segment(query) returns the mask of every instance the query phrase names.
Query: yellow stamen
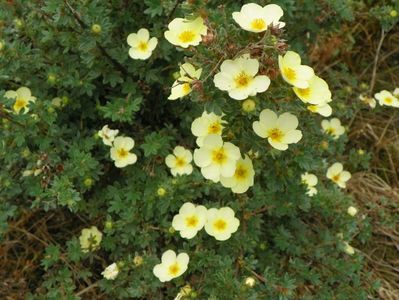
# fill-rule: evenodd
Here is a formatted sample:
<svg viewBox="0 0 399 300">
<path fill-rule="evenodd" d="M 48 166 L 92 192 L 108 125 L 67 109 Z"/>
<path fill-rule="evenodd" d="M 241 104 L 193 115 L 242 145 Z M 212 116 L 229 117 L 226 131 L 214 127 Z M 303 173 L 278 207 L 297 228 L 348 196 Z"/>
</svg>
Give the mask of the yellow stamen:
<svg viewBox="0 0 399 300">
<path fill-rule="evenodd" d="M 182 85 L 183 93 L 186 94 L 187 94 L 191 92 L 191 88 L 189 83 L 185 83 Z"/>
<path fill-rule="evenodd" d="M 119 158 L 126 158 L 124 157 L 128 156 L 128 154 L 129 152 L 123 148 L 121 148 L 117 150 L 117 155 L 118 153 Z"/>
<path fill-rule="evenodd" d="M 220 219 L 216 220 L 213 224 L 214 229 L 218 231 L 222 231 L 226 230 L 227 226 L 227 224 L 223 219 Z"/>
<path fill-rule="evenodd" d="M 290 81 L 294 81 L 295 80 L 297 76 L 296 77 L 296 73 L 293 69 L 289 68 L 285 68 L 284 70 L 284 74 L 286 78 Z"/>
<path fill-rule="evenodd" d="M 311 91 L 310 88 L 307 88 L 303 89 L 297 88 L 296 90 L 300 97 L 301 96 L 302 98 L 306 98 L 309 97 Z"/>
<path fill-rule="evenodd" d="M 259 18 L 255 19 L 251 22 L 251 28 L 255 30 L 264 30 L 268 27 L 267 26 L 264 20 Z"/>
<path fill-rule="evenodd" d="M 248 75 L 244 72 L 240 72 L 238 76 L 234 78 L 235 83 L 237 88 L 245 88 L 249 85 L 252 80 L 252 77 Z"/>
<path fill-rule="evenodd" d="M 208 134 L 220 134 L 222 129 L 221 126 L 220 122 L 218 121 L 217 121 L 213 123 L 208 127 Z"/>
<path fill-rule="evenodd" d="M 393 100 L 393 98 L 391 97 L 386 97 L 384 100 L 385 103 L 388 104 L 392 104 Z"/>
<path fill-rule="evenodd" d="M 186 160 L 184 158 L 178 157 L 176 159 L 176 166 L 179 167 L 184 167 L 186 164 Z"/>
<path fill-rule="evenodd" d="M 214 150 L 212 154 L 212 158 L 213 162 L 217 164 L 222 165 L 226 162 L 227 158 L 227 157 L 223 148 L 221 148 L 217 150 Z"/>
<path fill-rule="evenodd" d="M 179 272 L 180 270 L 180 265 L 179 267 L 178 263 L 173 263 L 175 264 L 170 265 L 168 269 L 169 274 L 172 276 L 176 276 Z"/>
<path fill-rule="evenodd" d="M 333 175 L 332 179 L 334 182 L 338 182 L 340 179 L 340 174 L 338 174 L 334 176 Z"/>
<path fill-rule="evenodd" d="M 194 40 L 195 36 L 195 33 L 192 31 L 183 31 L 178 37 L 180 41 L 184 43 L 188 43 Z"/>
<path fill-rule="evenodd" d="M 147 51 L 148 47 L 148 43 L 143 41 L 141 41 L 138 46 L 139 50 L 143 51 L 143 52 Z"/>
<path fill-rule="evenodd" d="M 28 103 L 29 102 L 23 99 L 16 99 L 15 103 L 14 104 L 13 108 L 15 112 L 19 112 L 21 109 L 26 107 Z"/>
<path fill-rule="evenodd" d="M 241 180 L 246 179 L 248 171 L 244 166 L 240 165 L 238 166 L 237 167 L 235 173 L 235 178 Z"/>
<path fill-rule="evenodd" d="M 277 142 L 281 142 L 282 138 L 284 137 L 284 133 L 279 129 L 278 128 L 274 128 L 268 131 L 268 137 L 270 137 L 273 141 Z"/>
<path fill-rule="evenodd" d="M 196 227 L 198 225 L 199 221 L 197 217 L 198 216 L 193 215 L 189 217 L 188 216 L 185 220 L 187 228 L 188 227 Z"/>
</svg>

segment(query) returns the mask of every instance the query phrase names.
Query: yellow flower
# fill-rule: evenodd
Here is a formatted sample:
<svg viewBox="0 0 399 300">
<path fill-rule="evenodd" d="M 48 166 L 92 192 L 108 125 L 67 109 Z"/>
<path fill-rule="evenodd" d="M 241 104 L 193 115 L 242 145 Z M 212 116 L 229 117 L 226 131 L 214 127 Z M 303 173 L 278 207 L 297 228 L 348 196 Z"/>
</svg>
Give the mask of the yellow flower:
<svg viewBox="0 0 399 300">
<path fill-rule="evenodd" d="M 116 263 L 113 263 L 104 269 L 104 270 L 101 274 L 105 279 L 110 280 L 114 280 L 117 276 L 119 273 L 119 269 Z"/>
<path fill-rule="evenodd" d="M 224 241 L 230 238 L 232 233 L 236 232 L 238 228 L 240 223 L 238 219 L 234 217 L 235 213 L 231 208 L 227 207 L 223 207 L 219 209 L 212 208 L 207 211 L 207 220 L 205 226 L 205 230 L 208 234 L 212 236 L 217 240 Z"/>
<path fill-rule="evenodd" d="M 318 181 L 317 177 L 314 174 L 308 173 L 307 172 L 301 175 L 301 182 L 307 186 L 307 190 L 306 194 L 311 197 L 317 194 L 318 190 L 314 187 L 317 185 Z"/>
<path fill-rule="evenodd" d="M 208 114 L 205 110 L 201 116 L 201 117 L 195 119 L 192 124 L 191 127 L 192 134 L 197 137 L 196 144 L 201 147 L 203 145 L 203 141 L 205 137 L 211 134 L 222 135 L 222 131 L 224 127 L 223 124 L 228 123 L 222 119 L 223 114 L 219 116 L 212 112 Z"/>
<path fill-rule="evenodd" d="M 373 98 L 363 95 L 359 95 L 359 100 L 370 106 L 371 108 L 375 108 L 376 106 L 376 100 Z"/>
<path fill-rule="evenodd" d="M 378 100 L 380 105 L 382 106 L 386 105 L 385 106 L 399 107 L 399 99 L 397 98 L 388 91 L 386 90 L 384 90 L 380 92 L 375 94 L 374 97 Z"/>
<path fill-rule="evenodd" d="M 156 48 L 158 42 L 157 38 L 153 37 L 150 39 L 149 31 L 145 28 L 141 28 L 137 33 L 132 33 L 128 35 L 127 40 L 128 45 L 131 47 L 129 51 L 129 56 L 134 59 L 146 60 L 152 55 L 152 51 Z"/>
<path fill-rule="evenodd" d="M 291 51 L 287 51 L 284 57 L 279 55 L 278 60 L 280 71 L 284 80 L 295 87 L 305 89 L 309 87 L 309 80 L 314 76 L 314 72 L 312 68 L 305 65 L 301 65 L 301 59 L 299 55 L 295 52 Z"/>
<path fill-rule="evenodd" d="M 306 88 L 302 88 L 294 87 L 293 89 L 298 98 L 305 103 L 316 105 L 324 104 L 331 101 L 331 93 L 329 89 L 328 84 L 321 78 L 315 75 L 308 82 L 309 86 Z"/>
<path fill-rule="evenodd" d="M 192 92 L 191 86 L 192 82 L 199 79 L 201 75 L 202 71 L 202 69 L 201 68 L 196 70 L 194 66 L 189 63 L 184 63 L 184 64 L 180 66 L 180 75 L 177 79 L 173 84 L 171 88 L 171 95 L 167 98 L 170 100 L 175 100 L 179 98 L 181 98 L 187 95 Z"/>
<path fill-rule="evenodd" d="M 259 62 L 255 59 L 250 59 L 248 55 L 244 55 L 234 60 L 226 60 L 221 64 L 219 73 L 214 76 L 214 83 L 216 87 L 223 91 L 227 91 L 230 97 L 236 100 L 244 100 L 250 96 L 254 96 L 258 93 L 265 92 L 268 88 L 270 84 L 270 80 L 268 76 L 264 75 L 257 75 L 259 68 Z"/>
<path fill-rule="evenodd" d="M 31 92 L 29 88 L 25 87 L 21 87 L 15 91 L 14 90 L 10 90 L 5 93 L 4 97 L 7 98 L 11 99 L 15 99 L 15 101 L 13 107 L 14 112 L 18 114 L 21 110 L 21 109 L 25 110 L 23 112 L 24 114 L 28 112 L 29 111 L 29 107 L 28 106 L 30 102 L 35 102 L 36 98 L 31 95 Z"/>
<path fill-rule="evenodd" d="M 332 108 L 331 107 L 328 103 L 323 103 L 325 104 L 315 105 L 311 105 L 306 108 L 313 113 L 317 113 L 325 117 L 327 117 L 331 116 L 332 112 Z"/>
<path fill-rule="evenodd" d="M 102 238 L 102 233 L 98 230 L 96 226 L 91 226 L 93 227 L 83 229 L 79 238 L 81 248 L 83 252 L 87 252 L 96 250 L 99 248 Z"/>
<path fill-rule="evenodd" d="M 283 11 L 280 6 L 274 4 L 270 4 L 263 7 L 257 4 L 253 3 L 249 3 L 242 6 L 240 12 L 233 12 L 232 16 L 236 23 L 245 30 L 256 33 L 266 31 L 269 25 L 279 26 L 280 29 L 285 26 L 285 23 L 278 20 L 284 15 Z"/>
<path fill-rule="evenodd" d="M 348 206 L 347 212 L 350 216 L 354 216 L 356 215 L 358 211 L 357 208 L 356 208 L 352 206 L 350 206 L 349 208 Z"/>
<path fill-rule="evenodd" d="M 246 192 L 249 188 L 254 185 L 254 176 L 255 174 L 251 160 L 246 154 L 244 159 L 240 158 L 236 163 L 236 166 L 234 175 L 230 177 L 226 177 L 220 176 L 220 182 L 224 187 L 231 188 L 232 192 L 237 193 L 242 193 Z"/>
<path fill-rule="evenodd" d="M 191 164 L 192 159 L 192 155 L 190 151 L 181 146 L 176 146 L 174 149 L 173 154 L 170 154 L 166 157 L 165 162 L 166 164 L 171 170 L 172 175 L 174 176 L 186 174 L 188 175 L 192 173 L 193 169 L 193 168 Z"/>
<path fill-rule="evenodd" d="M 119 130 L 113 130 L 109 128 L 108 129 L 108 125 L 106 125 L 99 131 L 98 132 L 98 136 L 102 138 L 103 143 L 108 146 L 112 146 L 112 143 L 119 132 Z"/>
<path fill-rule="evenodd" d="M 328 168 L 326 176 L 331 180 L 336 183 L 339 187 L 344 188 L 346 187 L 346 182 L 351 178 L 351 174 L 347 171 L 343 171 L 343 165 L 340 163 L 334 163 L 333 165 Z"/>
<path fill-rule="evenodd" d="M 189 20 L 181 18 L 176 18 L 169 23 L 168 28 L 169 30 L 164 33 L 165 38 L 172 44 L 178 46 L 185 48 L 192 46 L 198 46 L 202 39 L 201 35 L 206 35 L 207 31 L 207 27 L 205 26 L 204 21 L 201 17 L 198 17 L 194 20 Z"/>
<path fill-rule="evenodd" d="M 110 150 L 111 159 L 114 160 L 114 163 L 117 168 L 122 168 L 128 165 L 133 164 L 137 161 L 137 156 L 133 153 L 128 152 L 134 147 L 134 141 L 132 138 L 128 137 L 116 137 L 114 141 L 113 146 Z"/>
<path fill-rule="evenodd" d="M 201 172 L 204 177 L 213 181 L 213 182 L 217 182 L 220 180 L 220 176 L 229 177 L 234 175 L 236 166 L 236 162 L 241 156 L 239 148 L 228 142 L 224 143 L 221 136 L 215 134 L 211 134 L 204 138 L 202 147 L 194 151 L 194 163 L 201 168 Z"/>
<path fill-rule="evenodd" d="M 199 205 L 197 206 L 187 201 L 179 210 L 179 214 L 175 215 L 172 222 L 172 226 L 176 231 L 180 231 L 181 237 L 189 239 L 194 238 L 198 231 L 200 231 L 204 227 L 206 220 L 206 214 L 207 210 L 205 206 Z"/>
<path fill-rule="evenodd" d="M 340 136 L 345 133 L 345 129 L 341 124 L 340 120 L 338 118 L 334 118 L 330 120 L 323 120 L 321 123 L 322 128 L 324 132 L 332 136 L 333 136 L 334 139 L 338 139 L 339 137 Z"/>
<path fill-rule="evenodd" d="M 276 149 L 283 151 L 288 149 L 288 144 L 296 143 L 300 141 L 302 137 L 302 132 L 296 129 L 298 125 L 298 120 L 296 116 L 292 114 L 288 113 L 283 113 L 278 117 L 276 113 L 268 109 L 266 109 L 261 112 L 259 118 L 261 120 L 253 122 L 253 129 L 257 135 L 263 138 L 267 138 L 270 145 Z"/>
<path fill-rule="evenodd" d="M 176 253 L 172 250 L 168 250 L 162 254 L 161 263 L 156 265 L 153 269 L 153 274 L 162 282 L 170 281 L 171 280 L 182 275 L 187 269 L 189 261 L 189 256 L 185 253 L 181 253 L 176 256 Z"/>
</svg>

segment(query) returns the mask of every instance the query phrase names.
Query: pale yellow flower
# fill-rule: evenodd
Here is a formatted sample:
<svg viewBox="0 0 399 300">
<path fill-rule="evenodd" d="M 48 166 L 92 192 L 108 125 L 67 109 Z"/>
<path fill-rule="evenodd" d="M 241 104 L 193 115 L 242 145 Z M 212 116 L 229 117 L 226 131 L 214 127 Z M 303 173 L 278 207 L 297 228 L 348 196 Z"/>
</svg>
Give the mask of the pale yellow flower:
<svg viewBox="0 0 399 300">
<path fill-rule="evenodd" d="M 186 174 L 187 175 L 191 174 L 193 170 L 193 168 L 191 164 L 192 159 L 192 155 L 190 151 L 181 146 L 176 146 L 174 149 L 173 154 L 169 154 L 165 159 L 165 162 L 167 166 L 171 169 L 171 172 L 173 176 L 182 175 Z"/>
<path fill-rule="evenodd" d="M 133 164 L 137 161 L 137 157 L 135 153 L 130 153 L 130 150 L 133 149 L 134 145 L 134 141 L 132 138 L 128 137 L 116 137 L 114 140 L 112 148 L 110 150 L 111 159 L 114 160 L 114 163 L 117 168 L 122 168 L 128 165 Z"/>
<path fill-rule="evenodd" d="M 185 253 L 181 253 L 176 256 L 176 253 L 172 250 L 168 250 L 162 254 L 161 263 L 154 266 L 153 270 L 153 274 L 162 282 L 170 281 L 175 278 L 180 276 L 187 270 L 189 261 L 189 256 Z"/>
<path fill-rule="evenodd" d="M 298 120 L 296 116 L 292 114 L 288 113 L 284 113 L 279 116 L 271 110 L 266 109 L 261 112 L 259 118 L 261 120 L 253 122 L 253 129 L 257 135 L 263 138 L 267 138 L 271 146 L 277 149 L 282 151 L 287 150 L 289 144 L 296 143 L 300 141 L 302 137 L 302 132 L 296 129 L 298 126 Z"/>
<path fill-rule="evenodd" d="M 231 143 L 227 142 L 224 143 L 221 136 L 212 134 L 204 138 L 202 147 L 194 151 L 194 163 L 201 168 L 202 175 L 207 179 L 217 182 L 220 180 L 220 176 L 229 177 L 234 175 L 236 166 L 236 162 L 241 156 L 239 148 Z"/>
<path fill-rule="evenodd" d="M 224 127 L 223 124 L 228 123 L 222 119 L 223 115 L 217 115 L 212 112 L 208 113 L 204 111 L 201 116 L 195 119 L 192 124 L 191 127 L 192 134 L 197 137 L 196 141 L 197 145 L 201 147 L 203 145 L 203 141 L 205 137 L 211 134 L 222 135 L 222 131 Z"/>
<path fill-rule="evenodd" d="M 317 113 L 322 116 L 327 117 L 331 116 L 332 112 L 332 108 L 331 107 L 328 103 L 323 103 L 325 104 L 315 105 L 310 105 L 306 108 L 313 113 Z"/>
<path fill-rule="evenodd" d="M 298 88 L 305 89 L 309 87 L 309 80 L 314 76 L 314 72 L 312 68 L 305 65 L 301 65 L 301 59 L 299 55 L 295 52 L 291 51 L 287 51 L 287 53 L 283 56 L 279 55 L 278 60 L 280 71 L 282 76 L 285 81 L 294 86 Z"/>
<path fill-rule="evenodd" d="M 318 190 L 314 187 L 316 186 L 318 182 L 318 178 L 313 174 L 307 172 L 301 175 L 301 182 L 307 186 L 307 190 L 306 194 L 311 197 L 317 194 Z"/>
<path fill-rule="evenodd" d="M 347 212 L 350 216 L 354 216 L 356 215 L 358 211 L 357 208 L 356 208 L 352 206 L 350 206 L 349 208 L 348 206 Z"/>
<path fill-rule="evenodd" d="M 225 177 L 221 176 L 220 181 L 223 186 L 231 189 L 233 193 L 242 193 L 246 192 L 249 188 L 254 185 L 254 176 L 255 174 L 251 160 L 246 154 L 244 159 L 240 158 L 236 163 L 236 166 L 234 175 L 230 177 Z"/>
<path fill-rule="evenodd" d="M 236 232 L 239 226 L 240 222 L 234 215 L 235 215 L 234 211 L 228 207 L 223 207 L 219 209 L 212 208 L 207 211 L 207 220 L 205 226 L 205 230 L 209 235 L 213 236 L 216 240 L 223 241 L 227 240 L 231 237 L 232 233 Z"/>
<path fill-rule="evenodd" d="M 380 92 L 375 94 L 374 97 L 378 100 L 380 105 L 382 106 L 386 105 L 385 106 L 399 107 L 399 99 L 394 96 L 393 94 L 386 90 L 384 90 Z"/>
<path fill-rule="evenodd" d="M 155 37 L 150 38 L 149 32 L 146 28 L 142 28 L 136 33 L 132 33 L 128 35 L 127 40 L 128 45 L 131 47 L 129 51 L 129 56 L 134 59 L 146 60 L 151 56 L 153 51 L 156 47 L 158 42 L 157 38 Z"/>
<path fill-rule="evenodd" d="M 200 68 L 195 70 L 195 67 L 189 63 L 184 63 L 184 64 L 180 66 L 180 77 L 175 81 L 174 82 L 171 88 L 171 95 L 167 98 L 170 100 L 175 100 L 179 98 L 181 98 L 189 94 L 192 90 L 191 86 L 192 82 L 199 79 L 203 70 Z"/>
<path fill-rule="evenodd" d="M 181 18 L 176 18 L 169 23 L 168 30 L 164 34 L 165 37 L 171 44 L 185 48 L 192 46 L 198 46 L 202 39 L 201 35 L 207 35 L 207 28 L 204 21 L 201 17 L 197 17 L 197 18 L 193 20 L 189 20 Z"/>
<path fill-rule="evenodd" d="M 110 280 L 114 280 L 117 276 L 119 273 L 119 269 L 116 263 L 113 263 L 104 269 L 104 270 L 101 274 L 105 279 Z"/>
<path fill-rule="evenodd" d="M 120 130 L 113 130 L 108 127 L 108 125 L 106 125 L 99 131 L 98 132 L 98 136 L 102 138 L 103 143 L 108 146 L 112 146 L 112 144 L 116 136 L 118 135 L 119 131 Z"/>
<path fill-rule="evenodd" d="M 376 106 L 376 100 L 374 98 L 363 95 L 359 95 L 359 100 L 368 105 L 372 108 L 375 108 Z"/>
<path fill-rule="evenodd" d="M 102 233 L 98 230 L 96 226 L 93 226 L 89 228 L 82 229 L 81 234 L 79 238 L 80 244 L 82 251 L 83 252 L 87 252 L 97 250 L 100 246 L 100 245 L 102 238 Z"/>
<path fill-rule="evenodd" d="M 323 120 L 321 123 L 321 124 L 323 131 L 324 132 L 332 136 L 333 136 L 334 139 L 338 139 L 339 137 L 345 133 L 345 129 L 343 125 L 342 127 L 340 120 L 338 118 L 334 118 L 330 120 Z"/>
<path fill-rule="evenodd" d="M 343 170 L 343 165 L 340 163 L 334 163 L 333 165 L 328 168 L 326 176 L 331 180 L 336 183 L 339 187 L 344 188 L 346 187 L 346 183 L 351 177 L 351 176 L 350 172 L 346 171 Z"/>
<path fill-rule="evenodd" d="M 34 103 L 37 97 L 33 97 L 29 88 L 25 87 L 21 87 L 15 91 L 14 90 L 10 90 L 5 93 L 4 97 L 10 99 L 15 99 L 15 101 L 13 107 L 14 112 L 18 114 L 23 109 L 24 114 L 28 112 L 29 110 L 29 104 L 30 102 Z"/>
<path fill-rule="evenodd" d="M 302 102 L 314 105 L 319 105 L 324 104 L 330 101 L 332 96 L 327 83 L 321 78 L 315 75 L 308 82 L 308 88 L 302 88 L 294 87 L 293 89 L 295 93 Z"/>
<path fill-rule="evenodd" d="M 214 76 L 214 83 L 216 87 L 223 91 L 227 91 L 230 97 L 236 100 L 244 100 L 250 96 L 254 96 L 258 93 L 266 91 L 270 84 L 270 80 L 268 76 L 264 75 L 257 75 L 259 68 L 259 64 L 258 60 L 249 58 L 249 55 L 245 55 L 233 60 L 226 60 L 221 64 L 219 73 Z"/>
<path fill-rule="evenodd" d="M 356 254 L 355 253 L 355 249 L 351 246 L 350 246 L 348 242 L 343 242 L 344 246 L 344 252 L 345 252 L 350 255 Z"/>
<path fill-rule="evenodd" d="M 274 4 L 270 4 L 263 7 L 257 4 L 253 3 L 249 3 L 242 6 L 240 12 L 233 12 L 232 16 L 236 23 L 245 30 L 258 33 L 267 30 L 268 26 L 272 25 L 277 26 L 281 28 L 285 26 L 285 23 L 279 21 L 283 14 L 284 13 L 280 6 Z"/>
<path fill-rule="evenodd" d="M 172 223 L 172 227 L 177 231 L 179 231 L 182 238 L 190 239 L 194 237 L 204 226 L 206 221 L 206 216 L 207 210 L 205 206 L 199 205 L 197 206 L 189 202 L 187 202 L 181 207 L 178 214 L 174 216 Z"/>
</svg>

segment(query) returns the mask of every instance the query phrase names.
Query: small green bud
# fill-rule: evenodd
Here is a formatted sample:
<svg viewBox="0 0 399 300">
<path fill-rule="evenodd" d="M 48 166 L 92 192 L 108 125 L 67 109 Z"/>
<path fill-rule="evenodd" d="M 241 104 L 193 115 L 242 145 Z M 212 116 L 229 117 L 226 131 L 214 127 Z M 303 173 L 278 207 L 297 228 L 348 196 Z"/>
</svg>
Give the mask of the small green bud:
<svg viewBox="0 0 399 300">
<path fill-rule="evenodd" d="M 398 16 L 398 12 L 395 10 L 391 10 L 390 12 L 390 16 L 393 18 L 397 17 Z"/>
<path fill-rule="evenodd" d="M 14 23 L 17 28 L 22 28 L 24 24 L 22 20 L 18 18 L 16 18 L 15 20 L 14 18 Z"/>
<path fill-rule="evenodd" d="M 137 267 L 143 264 L 143 257 L 138 255 L 136 255 L 133 260 L 134 265 Z"/>
<path fill-rule="evenodd" d="M 107 230 L 111 230 L 113 227 L 113 222 L 111 220 L 107 220 L 105 223 L 105 227 Z"/>
<path fill-rule="evenodd" d="M 194 291 L 193 291 L 190 293 L 190 297 L 193 298 L 197 298 L 198 297 L 198 293 Z"/>
<path fill-rule="evenodd" d="M 261 250 L 265 250 L 267 247 L 266 243 L 261 243 L 259 246 Z"/>
<path fill-rule="evenodd" d="M 170 231 L 168 232 L 172 234 L 175 233 L 175 230 L 171 225 L 171 227 L 169 227 L 168 231 Z"/>
<path fill-rule="evenodd" d="M 320 146 L 323 150 L 327 150 L 329 146 L 329 145 L 328 141 L 323 140 L 320 145 Z"/>
<path fill-rule="evenodd" d="M 369 87 L 369 85 L 367 83 L 363 82 L 360 84 L 360 88 L 363 90 L 367 90 Z"/>
<path fill-rule="evenodd" d="M 271 36 L 271 42 L 273 45 L 277 44 L 278 40 L 277 37 L 273 36 Z"/>
<path fill-rule="evenodd" d="M 87 188 L 88 187 L 92 186 L 93 182 L 93 179 L 89 178 L 87 178 L 84 180 L 84 184 Z"/>
<path fill-rule="evenodd" d="M 345 86 L 345 91 L 348 93 L 352 93 L 352 87 L 350 86 Z"/>
<path fill-rule="evenodd" d="M 58 97 L 52 99 L 51 103 L 53 106 L 58 108 L 62 106 L 62 99 Z"/>
<path fill-rule="evenodd" d="M 242 107 L 243 111 L 247 112 L 247 113 L 251 112 L 255 109 L 256 105 L 255 101 L 251 99 L 248 99 L 242 102 Z"/>
<path fill-rule="evenodd" d="M 180 76 L 180 72 L 174 72 L 173 75 L 173 77 L 176 81 Z"/>
<path fill-rule="evenodd" d="M 157 194 L 159 197 L 163 197 L 166 193 L 166 190 L 164 188 L 160 187 L 159 189 L 158 187 Z"/>
<path fill-rule="evenodd" d="M 178 179 L 172 179 L 172 184 L 175 185 L 176 185 L 178 181 L 176 180 Z"/>
<path fill-rule="evenodd" d="M 362 149 L 360 149 L 357 151 L 359 155 L 364 155 L 365 153 L 366 152 Z"/>
<path fill-rule="evenodd" d="M 55 111 L 56 110 L 52 107 L 48 107 L 47 110 L 50 114 L 54 113 Z"/>
<path fill-rule="evenodd" d="M 98 24 L 93 24 L 91 28 L 92 33 L 96 34 L 100 34 L 102 30 L 101 26 Z"/>
<path fill-rule="evenodd" d="M 30 156 L 31 152 L 30 152 L 29 148 L 25 148 L 22 152 L 22 157 L 26 158 Z"/>
<path fill-rule="evenodd" d="M 64 106 L 68 104 L 69 102 L 69 98 L 67 96 L 63 96 L 62 99 L 63 104 Z"/>
<path fill-rule="evenodd" d="M 47 82 L 51 84 L 55 84 L 57 80 L 57 78 L 55 74 L 50 73 L 49 75 L 48 73 Z"/>
<path fill-rule="evenodd" d="M 123 261 L 118 261 L 117 264 L 118 268 L 120 269 L 124 267 L 125 266 L 125 262 Z"/>
</svg>

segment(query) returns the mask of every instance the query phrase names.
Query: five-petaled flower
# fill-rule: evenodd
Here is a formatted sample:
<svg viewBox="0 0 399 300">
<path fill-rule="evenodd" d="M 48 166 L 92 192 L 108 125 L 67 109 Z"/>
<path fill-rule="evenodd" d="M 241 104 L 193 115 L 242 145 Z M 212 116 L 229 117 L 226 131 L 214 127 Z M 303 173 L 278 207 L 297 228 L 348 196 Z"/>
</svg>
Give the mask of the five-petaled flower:
<svg viewBox="0 0 399 300">
<path fill-rule="evenodd" d="M 99 131 L 98 132 L 98 136 L 102 138 L 103 143 L 108 146 L 112 146 L 112 144 L 116 136 L 118 135 L 119 131 L 120 130 L 114 130 L 109 128 L 108 125 L 106 125 Z"/>
<path fill-rule="evenodd" d="M 165 163 L 170 169 L 173 176 L 181 175 L 185 174 L 188 175 L 192 173 L 193 169 L 192 165 L 191 164 L 192 159 L 192 155 L 190 151 L 181 146 L 176 146 L 173 151 L 173 154 L 169 154 L 165 159 Z"/>
<path fill-rule="evenodd" d="M 205 206 L 199 205 L 197 206 L 192 203 L 188 202 L 181 207 L 178 214 L 174 216 L 172 223 L 172 227 L 177 231 L 179 231 L 182 238 L 190 239 L 194 237 L 197 233 L 199 231 L 204 227 L 206 220 L 206 216 L 207 210 Z"/>
<path fill-rule="evenodd" d="M 224 143 L 221 136 L 215 134 L 211 134 L 204 138 L 202 147 L 194 151 L 194 163 L 201 168 L 201 172 L 204 177 L 213 181 L 213 182 L 217 182 L 220 180 L 220 176 L 226 177 L 230 177 L 234 175 L 236 166 L 236 162 L 241 156 L 239 148 L 231 143 L 227 142 Z"/>
<path fill-rule="evenodd" d="M 14 112 L 18 114 L 23 108 L 23 112 L 24 114 L 29 111 L 29 107 L 28 107 L 30 102 L 35 102 L 36 98 L 32 96 L 30 89 L 26 87 L 21 87 L 16 90 L 17 91 L 11 90 L 7 91 L 4 96 L 5 98 L 14 99 L 15 99 L 15 101 L 13 107 Z"/>
<path fill-rule="evenodd" d="M 254 176 L 255 174 L 251 160 L 246 154 L 244 159 L 240 158 L 236 163 L 236 166 L 234 175 L 230 177 L 225 177 L 221 176 L 220 181 L 223 186 L 231 189 L 233 193 L 242 193 L 246 192 L 249 188 L 254 185 Z"/>
<path fill-rule="evenodd" d="M 335 139 L 337 139 L 346 132 L 344 126 L 342 126 L 340 120 L 337 118 L 333 118 L 330 120 L 323 120 L 321 123 L 321 124 L 323 131 L 324 132 L 330 135 Z"/>
<path fill-rule="evenodd" d="M 317 177 L 313 174 L 307 172 L 301 175 L 301 179 L 302 183 L 306 185 L 307 189 L 307 190 L 306 194 L 311 197 L 317 194 L 318 191 L 317 190 L 315 186 L 316 186 L 318 181 Z"/>
<path fill-rule="evenodd" d="M 182 275 L 187 269 L 189 261 L 189 257 L 185 252 L 181 253 L 176 256 L 176 253 L 172 250 L 168 250 L 164 252 L 161 258 L 161 263 L 154 266 L 153 270 L 153 274 L 162 282 L 170 281 L 171 280 Z"/>
<path fill-rule="evenodd" d="M 198 46 L 202 39 L 202 35 L 206 35 L 207 31 L 207 27 L 204 23 L 204 20 L 200 17 L 195 18 L 197 19 L 191 20 L 180 18 L 176 18 L 169 23 L 168 30 L 164 34 L 165 37 L 171 44 L 185 48 L 192 46 Z"/>
<path fill-rule="evenodd" d="M 244 100 L 250 96 L 254 96 L 258 93 L 265 92 L 268 88 L 270 84 L 270 80 L 268 76 L 264 75 L 257 75 L 259 68 L 259 64 L 258 60 L 249 58 L 249 55 L 244 55 L 234 60 L 226 60 L 221 64 L 219 73 L 214 76 L 214 83 L 216 87 L 223 91 L 227 91 L 230 97 L 236 100 Z"/>
<path fill-rule="evenodd" d="M 373 96 L 377 99 L 380 105 L 382 106 L 386 105 L 385 106 L 399 107 L 399 99 L 394 96 L 393 94 L 386 90 L 383 90 Z"/>
<path fill-rule="evenodd" d="M 281 74 L 284 80 L 295 87 L 302 88 L 300 89 L 305 89 L 309 87 L 309 80 L 314 76 L 314 72 L 312 68 L 305 65 L 301 65 L 301 59 L 299 55 L 295 52 L 291 51 L 287 51 L 285 55 L 278 57 L 278 62 Z"/>
<path fill-rule="evenodd" d="M 351 176 L 350 172 L 346 171 L 343 170 L 343 166 L 342 164 L 337 162 L 328 168 L 326 176 L 331 180 L 337 184 L 340 188 L 344 188 L 346 187 L 346 183 L 351 177 Z"/>
<path fill-rule="evenodd" d="M 258 33 L 267 30 L 268 26 L 273 25 L 282 28 L 285 26 L 285 23 L 279 21 L 284 13 L 280 6 L 274 4 L 270 4 L 263 7 L 257 4 L 253 3 L 249 3 L 242 6 L 240 12 L 233 12 L 232 16 L 235 22 L 240 25 L 241 28 L 248 31 Z"/>
<path fill-rule="evenodd" d="M 110 154 L 111 158 L 114 162 L 115 166 L 119 168 L 122 168 L 128 165 L 133 164 L 137 161 L 137 157 L 135 153 L 130 153 L 130 151 L 134 146 L 134 141 L 132 138 L 128 137 L 116 137 L 114 140 L 113 146 L 110 150 Z"/>
<path fill-rule="evenodd" d="M 189 94 L 192 90 L 191 85 L 192 83 L 200 78 L 202 72 L 202 68 L 196 69 L 195 68 L 195 67 L 189 63 L 185 63 L 180 66 L 180 77 L 175 81 L 174 82 L 171 88 L 171 95 L 167 98 L 170 100 L 177 100 L 175 99 L 181 98 Z"/>
<path fill-rule="evenodd" d="M 263 138 L 267 138 L 270 145 L 276 149 L 284 151 L 288 149 L 288 144 L 297 143 L 302 137 L 302 132 L 296 129 L 298 126 L 298 120 L 296 116 L 288 112 L 284 113 L 279 116 L 271 110 L 266 109 L 261 112 L 259 117 L 259 121 L 253 122 L 253 129 L 257 135 Z"/>
<path fill-rule="evenodd" d="M 100 246 L 100 245 L 102 238 L 102 233 L 98 230 L 96 226 L 93 226 L 89 228 L 82 229 L 81 234 L 79 238 L 80 244 L 82 251 L 83 252 L 87 252 L 97 250 Z"/>
<path fill-rule="evenodd" d="M 302 102 L 314 105 L 321 105 L 327 103 L 331 101 L 331 93 L 328 85 L 325 80 L 315 75 L 308 82 L 308 87 L 304 88 L 292 87 L 295 93 Z"/>
<path fill-rule="evenodd" d="M 192 122 L 191 129 L 193 135 L 197 137 L 196 141 L 197 145 L 201 147 L 203 145 L 203 141 L 205 137 L 211 134 L 222 135 L 222 131 L 224 127 L 223 124 L 228 123 L 222 119 L 223 115 L 217 115 L 212 112 L 208 113 L 204 111 L 201 116 L 197 118 Z"/>
<path fill-rule="evenodd" d="M 208 209 L 207 214 L 207 220 L 205 226 L 205 230 L 209 235 L 213 236 L 216 240 L 223 241 L 227 240 L 231 237 L 232 233 L 236 232 L 239 226 L 240 222 L 235 216 L 234 212 L 231 208 L 227 207 L 223 207 L 219 209 L 214 208 Z"/>
<path fill-rule="evenodd" d="M 129 51 L 129 56 L 134 59 L 146 60 L 152 55 L 152 51 L 156 48 L 158 41 L 156 37 L 150 38 L 149 32 L 146 28 L 142 28 L 136 33 L 132 33 L 128 35 L 127 40 L 128 45 L 131 47 Z"/>
</svg>

